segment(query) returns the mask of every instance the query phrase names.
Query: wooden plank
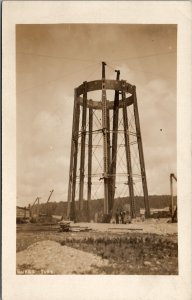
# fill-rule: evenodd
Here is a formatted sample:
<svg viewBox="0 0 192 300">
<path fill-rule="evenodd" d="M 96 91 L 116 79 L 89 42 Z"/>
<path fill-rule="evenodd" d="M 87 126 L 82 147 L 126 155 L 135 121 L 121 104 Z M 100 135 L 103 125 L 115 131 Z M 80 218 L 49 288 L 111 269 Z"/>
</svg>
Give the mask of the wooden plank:
<svg viewBox="0 0 192 300">
<path fill-rule="evenodd" d="M 108 228 L 108 230 L 131 230 L 136 231 L 134 230 L 138 231 L 142 231 L 144 229 L 140 228 L 124 228 L 118 227 L 120 228 Z"/>
</svg>

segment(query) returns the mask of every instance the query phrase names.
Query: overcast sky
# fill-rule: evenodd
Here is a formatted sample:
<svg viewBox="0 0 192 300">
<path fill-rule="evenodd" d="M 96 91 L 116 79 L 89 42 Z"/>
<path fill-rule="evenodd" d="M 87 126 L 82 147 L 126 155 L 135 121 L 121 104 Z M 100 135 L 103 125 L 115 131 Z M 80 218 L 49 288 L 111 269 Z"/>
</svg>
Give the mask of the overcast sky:
<svg viewBox="0 0 192 300">
<path fill-rule="evenodd" d="M 176 173 L 176 58 L 177 30 L 175 25 L 78 25 L 63 24 L 59 25 L 17 25 L 16 32 L 16 47 L 17 111 L 17 205 L 27 205 L 35 200 L 36 196 L 40 196 L 43 203 L 47 200 L 50 190 L 54 189 L 52 201 L 67 201 L 67 191 L 69 167 L 74 88 L 81 84 L 82 82 L 101 78 L 101 61 L 106 61 L 111 67 L 121 69 L 121 78 L 137 86 L 137 93 L 140 117 L 149 194 L 169 194 L 169 173 Z M 111 68 L 106 68 L 107 78 L 114 78 L 114 73 Z"/>
</svg>

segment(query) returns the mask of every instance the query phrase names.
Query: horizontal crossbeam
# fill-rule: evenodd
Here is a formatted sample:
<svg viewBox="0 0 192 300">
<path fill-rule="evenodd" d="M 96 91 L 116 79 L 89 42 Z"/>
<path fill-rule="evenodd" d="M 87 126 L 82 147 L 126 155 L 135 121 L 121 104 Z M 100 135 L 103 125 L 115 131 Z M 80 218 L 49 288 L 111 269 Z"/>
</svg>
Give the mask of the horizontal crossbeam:
<svg viewBox="0 0 192 300">
<path fill-rule="evenodd" d="M 105 90 L 114 90 L 121 91 L 122 89 L 122 81 L 116 80 L 109 80 L 105 79 Z M 98 90 L 102 90 L 102 80 L 97 80 L 93 81 L 87 82 L 87 92 L 95 91 Z M 134 91 L 134 86 L 124 81 L 123 80 L 124 84 L 124 92 L 132 94 Z M 82 93 L 83 95 L 83 84 L 76 88 L 77 97 L 78 95 L 79 97 Z"/>
<path fill-rule="evenodd" d="M 91 108 L 97 110 L 102 110 L 102 103 L 101 101 L 97 101 L 90 99 L 88 99 L 87 102 L 87 108 Z M 125 99 L 125 101 L 127 106 L 129 106 L 133 104 L 133 98 L 134 97 L 130 96 Z M 106 102 L 107 104 L 107 108 L 111 110 L 114 108 L 114 101 L 110 101 L 108 100 Z M 83 103 L 83 98 L 79 96 L 77 99 L 78 102 L 82 107 Z M 123 107 L 123 103 L 121 99 L 119 102 L 119 108 L 122 108 Z"/>
</svg>

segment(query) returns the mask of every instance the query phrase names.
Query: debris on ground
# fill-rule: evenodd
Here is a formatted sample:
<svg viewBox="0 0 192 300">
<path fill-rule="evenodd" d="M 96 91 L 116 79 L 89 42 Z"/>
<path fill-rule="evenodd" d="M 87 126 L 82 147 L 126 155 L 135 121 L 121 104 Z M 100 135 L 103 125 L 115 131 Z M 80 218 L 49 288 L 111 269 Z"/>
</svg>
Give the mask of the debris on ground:
<svg viewBox="0 0 192 300">
<path fill-rule="evenodd" d="M 144 229 L 140 228 L 121 228 L 117 227 L 115 228 L 108 228 L 108 230 L 129 230 L 136 231 L 134 230 L 138 231 L 142 231 Z"/>
<path fill-rule="evenodd" d="M 150 219 L 140 223 L 136 222 L 132 224 L 119 224 L 87 223 L 81 223 L 69 222 L 69 220 L 64 220 L 64 227 L 70 228 L 69 232 L 59 231 L 59 222 L 56 227 L 50 226 L 43 226 L 35 224 L 20 224 L 17 228 L 17 274 L 94 274 L 121 275 L 125 274 L 130 275 L 178 275 L 178 251 L 177 228 L 177 223 L 166 223 L 167 220 Z M 98 256 L 102 259 L 107 259 L 110 264 L 100 266 L 95 261 L 90 269 L 84 263 L 84 268 L 79 269 L 78 264 L 75 258 L 70 259 L 69 253 L 76 255 L 72 249 L 81 250 L 82 255 L 86 256 L 85 261 L 89 261 L 88 253 Z M 65 265 L 65 271 L 62 266 L 60 270 L 60 264 L 65 263 L 64 253 L 60 257 L 59 251 L 63 252 L 65 248 L 66 258 L 72 266 L 68 270 L 68 261 Z M 52 248 L 50 240 L 62 244 L 62 248 L 57 244 Z M 26 248 L 35 243 L 35 248 Z M 117 228 L 120 230 L 114 230 L 111 228 Z M 46 260 L 47 266 L 43 265 Z M 57 256 L 57 262 L 54 261 Z M 25 250 L 28 250 L 26 254 Z M 39 242 L 44 241 L 44 243 Z"/>
<path fill-rule="evenodd" d="M 67 232 L 69 231 L 70 225 L 70 221 L 63 221 L 59 222 L 60 227 L 60 231 Z"/>
<path fill-rule="evenodd" d="M 73 225 L 73 223 L 69 221 L 64 221 L 64 220 L 60 222 L 59 223 L 60 227 L 60 231 L 65 232 L 73 232 L 88 231 L 93 230 L 90 227 L 86 226 L 77 225 Z"/>
</svg>

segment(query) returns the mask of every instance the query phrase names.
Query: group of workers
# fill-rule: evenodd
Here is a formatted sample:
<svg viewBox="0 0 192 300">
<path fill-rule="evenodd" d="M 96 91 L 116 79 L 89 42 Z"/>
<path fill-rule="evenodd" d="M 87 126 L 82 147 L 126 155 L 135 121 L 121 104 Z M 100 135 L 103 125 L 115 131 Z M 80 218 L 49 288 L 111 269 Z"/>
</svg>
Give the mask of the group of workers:
<svg viewBox="0 0 192 300">
<path fill-rule="evenodd" d="M 116 220 L 116 224 L 125 224 L 126 223 L 125 220 L 126 212 L 122 210 L 117 209 L 115 216 Z"/>
</svg>

